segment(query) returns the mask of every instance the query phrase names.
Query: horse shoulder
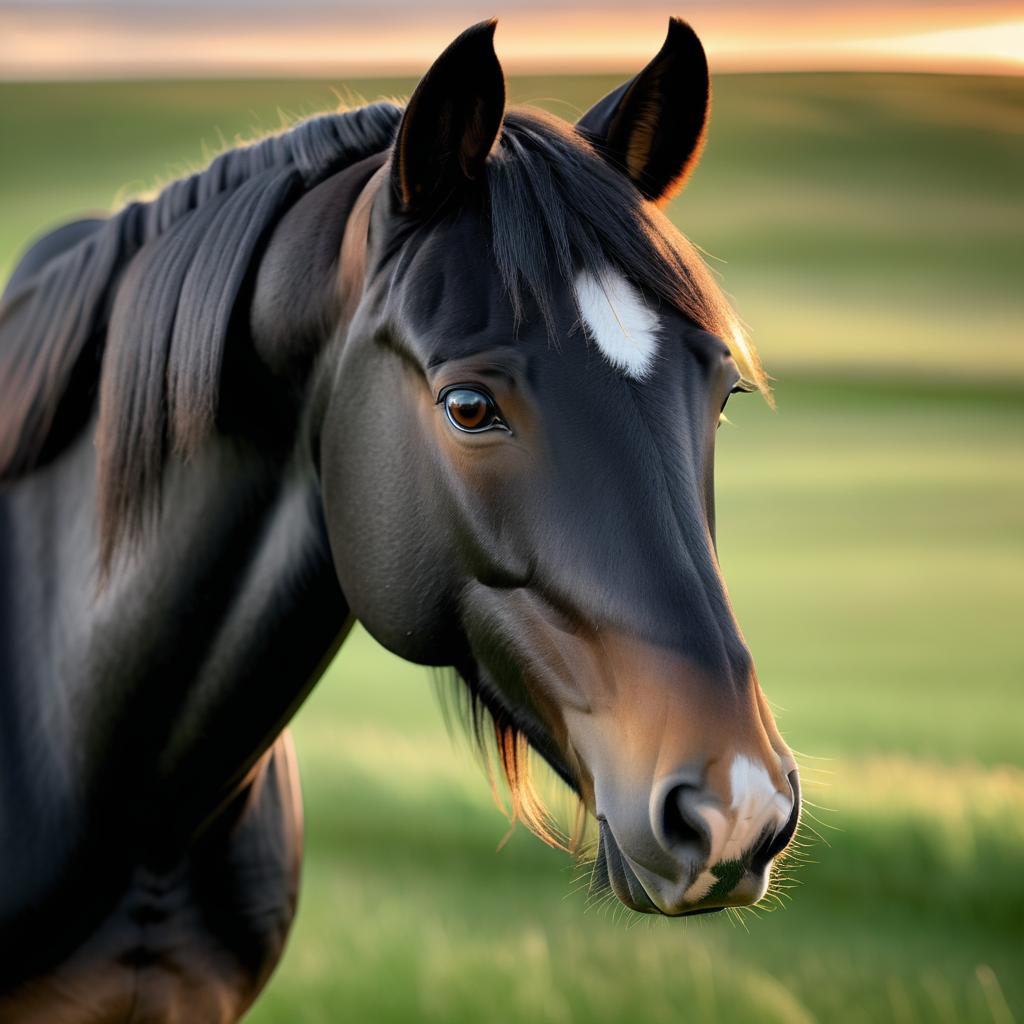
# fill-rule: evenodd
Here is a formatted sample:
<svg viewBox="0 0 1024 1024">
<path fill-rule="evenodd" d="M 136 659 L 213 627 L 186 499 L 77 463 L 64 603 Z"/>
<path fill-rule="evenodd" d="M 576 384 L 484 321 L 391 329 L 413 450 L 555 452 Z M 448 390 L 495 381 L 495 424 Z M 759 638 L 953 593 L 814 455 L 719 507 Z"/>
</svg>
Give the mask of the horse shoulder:
<svg viewBox="0 0 1024 1024">
<path fill-rule="evenodd" d="M 67 905 L 62 913 L 38 918 L 18 936 L 19 948 L 29 944 L 59 953 L 46 962 L 23 965 L 23 977 L 12 979 L 10 963 L 0 981 L 0 1019 L 36 1024 L 84 1024 L 98 1019 L 187 1020 L 233 1024 L 255 1000 L 278 962 L 295 913 L 302 851 L 302 816 L 297 767 L 289 735 L 283 732 L 247 779 L 182 858 L 159 866 L 135 864 L 128 872 L 114 902 L 85 935 L 64 951 L 60 939 L 76 908 Z"/>
</svg>

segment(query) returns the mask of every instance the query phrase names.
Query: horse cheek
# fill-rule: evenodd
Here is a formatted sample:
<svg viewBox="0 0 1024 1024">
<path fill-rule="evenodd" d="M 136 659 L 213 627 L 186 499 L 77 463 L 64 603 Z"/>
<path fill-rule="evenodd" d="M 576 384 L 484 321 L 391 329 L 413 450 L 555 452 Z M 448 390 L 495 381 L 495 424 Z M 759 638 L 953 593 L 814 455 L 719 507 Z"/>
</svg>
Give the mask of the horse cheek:
<svg viewBox="0 0 1024 1024">
<path fill-rule="evenodd" d="M 423 664 L 446 665 L 457 659 L 458 642 L 452 627 L 452 604 L 457 585 L 453 577 L 451 526 L 439 512 L 437 462 L 421 429 L 419 405 L 424 401 L 422 381 L 413 380 L 397 357 L 382 356 L 361 366 L 350 366 L 332 396 L 325 416 L 321 444 L 321 480 L 328 536 L 339 581 L 353 614 L 383 646 L 405 659 Z"/>
</svg>

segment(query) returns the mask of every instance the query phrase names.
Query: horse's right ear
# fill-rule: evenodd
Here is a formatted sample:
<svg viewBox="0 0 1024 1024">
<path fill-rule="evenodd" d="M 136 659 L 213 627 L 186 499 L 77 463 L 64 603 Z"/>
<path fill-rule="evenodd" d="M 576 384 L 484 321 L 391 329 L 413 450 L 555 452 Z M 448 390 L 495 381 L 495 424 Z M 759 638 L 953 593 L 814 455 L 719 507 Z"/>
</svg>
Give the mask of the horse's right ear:
<svg viewBox="0 0 1024 1024">
<path fill-rule="evenodd" d="M 466 182 L 477 179 L 499 131 L 505 108 L 505 80 L 492 43 L 496 22 L 489 20 L 470 27 L 454 40 L 437 59 L 415 89 L 404 113 L 393 149 L 391 175 L 393 186 L 403 209 L 422 213 L 434 208 Z"/>
</svg>

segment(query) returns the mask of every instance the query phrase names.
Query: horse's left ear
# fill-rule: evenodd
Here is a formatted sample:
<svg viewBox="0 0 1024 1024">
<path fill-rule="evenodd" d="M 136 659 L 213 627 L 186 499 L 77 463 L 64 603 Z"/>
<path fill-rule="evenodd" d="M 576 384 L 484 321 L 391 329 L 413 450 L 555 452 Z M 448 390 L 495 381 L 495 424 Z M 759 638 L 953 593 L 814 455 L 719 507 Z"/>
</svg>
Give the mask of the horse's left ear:
<svg viewBox="0 0 1024 1024">
<path fill-rule="evenodd" d="M 505 79 L 492 44 L 496 23 L 493 19 L 472 26 L 455 39 L 437 59 L 415 89 L 404 113 L 393 150 L 391 177 L 398 198 L 405 210 L 424 212 L 439 205 L 463 183 L 477 179 L 501 126 L 505 103 Z"/>
<path fill-rule="evenodd" d="M 700 156 L 708 115 L 711 89 L 705 52 L 691 26 L 679 19 L 671 17 L 666 41 L 652 61 L 635 77 L 604 97 L 580 119 L 575 127 L 614 165 L 625 172 L 644 197 L 657 203 L 665 203 L 681 189 Z"/>
</svg>

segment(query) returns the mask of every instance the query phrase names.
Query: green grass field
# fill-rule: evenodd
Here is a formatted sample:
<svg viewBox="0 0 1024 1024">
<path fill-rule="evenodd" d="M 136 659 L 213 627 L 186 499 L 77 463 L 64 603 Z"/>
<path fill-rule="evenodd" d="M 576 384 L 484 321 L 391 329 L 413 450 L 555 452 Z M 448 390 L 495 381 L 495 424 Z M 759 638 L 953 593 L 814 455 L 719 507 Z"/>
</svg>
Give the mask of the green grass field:
<svg viewBox="0 0 1024 1024">
<path fill-rule="evenodd" d="M 295 723 L 307 803 L 308 856 L 300 914 L 285 960 L 250 1018 L 255 1024 L 359 1021 L 744 1022 L 1010 1022 L 1024 1019 L 1024 294 L 1024 79 L 859 75 L 750 75 L 719 78 L 712 131 L 703 164 L 671 214 L 713 258 L 777 381 L 778 413 L 753 398 L 735 399 L 718 437 L 719 548 L 733 599 L 784 733 L 805 756 L 805 787 L 813 804 L 807 864 L 793 870 L 783 910 L 678 922 L 626 917 L 614 907 L 587 905 L 583 872 L 521 830 L 497 853 L 506 827 L 466 744 L 448 740 L 427 671 L 395 661 L 357 631 Z M 314 81 L 0 86 L 0 278 L 12 267 L 16 252 L 40 228 L 183 171 L 228 141 L 336 103 L 329 84 Z M 512 94 L 570 116 L 612 85 L 611 78 L 515 79 Z M 410 82 L 349 82 L 352 95 L 407 93 Z"/>
</svg>

